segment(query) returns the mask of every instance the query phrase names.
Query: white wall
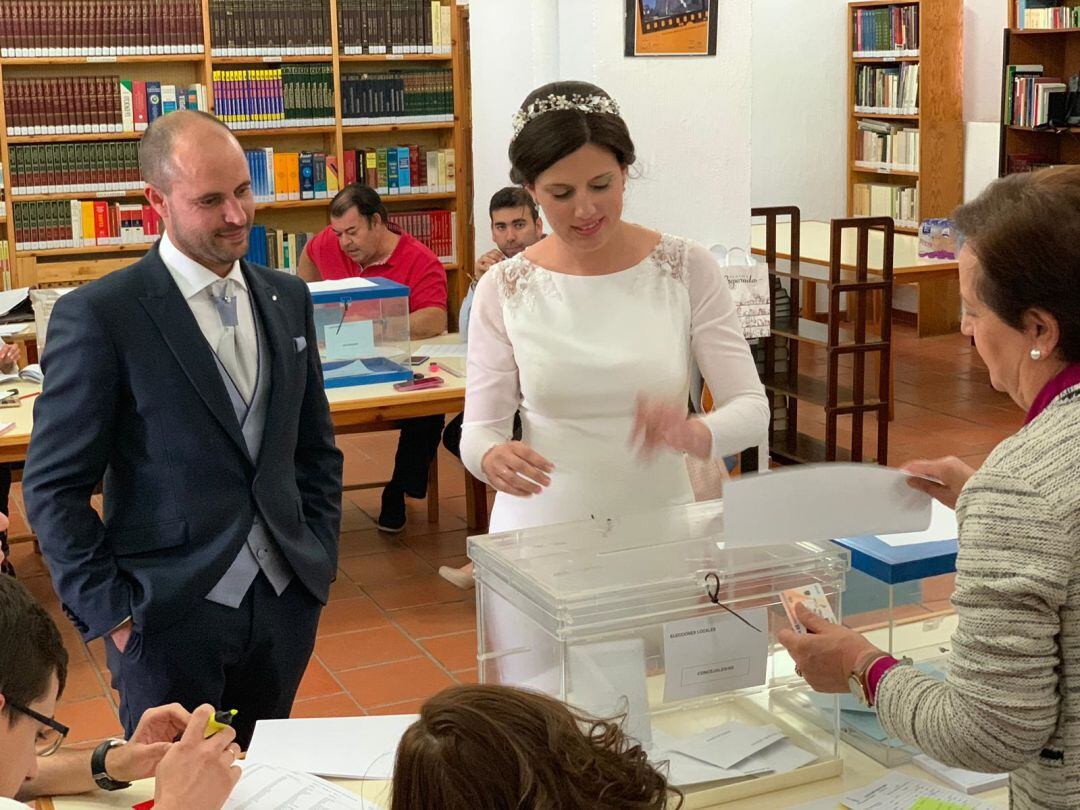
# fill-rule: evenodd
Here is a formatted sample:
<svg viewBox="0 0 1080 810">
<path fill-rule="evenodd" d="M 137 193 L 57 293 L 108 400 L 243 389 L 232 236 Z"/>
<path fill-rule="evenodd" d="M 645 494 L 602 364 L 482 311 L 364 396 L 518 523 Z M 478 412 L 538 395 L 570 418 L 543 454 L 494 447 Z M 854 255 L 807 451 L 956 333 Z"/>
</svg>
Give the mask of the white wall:
<svg viewBox="0 0 1080 810">
<path fill-rule="evenodd" d="M 530 90 L 553 79 L 590 81 L 606 89 L 620 104 L 638 151 L 637 177 L 631 183 L 624 216 L 629 220 L 706 243 L 744 244 L 748 241 L 751 174 L 751 18 L 749 4 L 732 0 L 720 2 L 718 56 L 698 58 L 623 58 L 623 0 L 471 0 L 475 199 L 478 251 L 490 248 L 485 214 L 491 193 L 508 183 L 507 148 L 511 132 L 509 119 Z"/>
</svg>

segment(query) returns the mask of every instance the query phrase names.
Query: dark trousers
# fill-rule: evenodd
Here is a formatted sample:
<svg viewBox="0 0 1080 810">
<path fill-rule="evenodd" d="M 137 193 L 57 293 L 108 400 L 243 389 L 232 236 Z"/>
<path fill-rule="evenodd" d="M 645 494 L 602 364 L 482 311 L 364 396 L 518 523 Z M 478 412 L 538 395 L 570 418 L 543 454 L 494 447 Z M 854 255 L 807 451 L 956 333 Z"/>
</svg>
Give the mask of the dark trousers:
<svg viewBox="0 0 1080 810">
<path fill-rule="evenodd" d="M 442 441 L 445 448 L 460 460 L 460 444 L 463 420 L 463 414 L 459 414 L 447 424 L 442 437 Z M 521 424 L 520 413 L 516 413 L 514 421 L 513 436 L 513 440 L 520 440 L 522 435 L 522 428 Z"/>
<path fill-rule="evenodd" d="M 444 423 L 444 416 L 440 414 L 432 416 L 415 418 L 402 421 L 394 469 L 390 485 L 402 491 L 412 498 L 426 498 L 429 468 L 436 455 Z"/>
<path fill-rule="evenodd" d="M 259 574 L 238 609 L 233 609 L 199 598 L 175 624 L 159 630 L 133 632 L 123 653 L 107 637 L 106 652 L 113 685 L 120 693 L 120 718 L 128 737 L 132 734 L 145 709 L 177 701 L 189 711 L 206 702 L 221 710 L 237 709 L 234 723 L 240 748 L 247 749 L 256 720 L 288 718 L 294 697 L 312 653 L 321 605 L 295 577 L 279 598 L 265 577 Z"/>
</svg>

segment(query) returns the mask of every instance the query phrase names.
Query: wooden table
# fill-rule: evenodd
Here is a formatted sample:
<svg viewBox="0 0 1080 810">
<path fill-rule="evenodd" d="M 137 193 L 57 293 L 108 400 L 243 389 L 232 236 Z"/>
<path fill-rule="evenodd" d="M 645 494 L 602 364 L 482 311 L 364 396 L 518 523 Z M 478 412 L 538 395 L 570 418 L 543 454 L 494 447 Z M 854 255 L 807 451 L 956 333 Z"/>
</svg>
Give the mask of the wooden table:
<svg viewBox="0 0 1080 810">
<path fill-rule="evenodd" d="M 894 237 L 894 285 L 915 284 L 918 288 L 917 334 L 922 337 L 950 334 L 960 329 L 960 304 L 957 262 L 918 258 L 918 235 L 897 233 Z M 811 283 L 827 279 L 830 260 L 830 225 L 827 221 L 802 221 L 800 232 L 800 273 L 804 280 Z M 884 240 L 883 231 L 872 231 L 869 246 L 869 270 L 881 270 Z M 790 260 L 790 223 L 777 223 L 777 259 Z M 841 267 L 845 269 L 854 269 L 856 261 L 856 245 L 854 235 L 846 233 L 842 245 Z M 751 252 L 758 255 L 765 255 L 765 224 L 752 225 Z M 815 307 L 812 292 L 804 297 L 804 307 Z"/>
</svg>

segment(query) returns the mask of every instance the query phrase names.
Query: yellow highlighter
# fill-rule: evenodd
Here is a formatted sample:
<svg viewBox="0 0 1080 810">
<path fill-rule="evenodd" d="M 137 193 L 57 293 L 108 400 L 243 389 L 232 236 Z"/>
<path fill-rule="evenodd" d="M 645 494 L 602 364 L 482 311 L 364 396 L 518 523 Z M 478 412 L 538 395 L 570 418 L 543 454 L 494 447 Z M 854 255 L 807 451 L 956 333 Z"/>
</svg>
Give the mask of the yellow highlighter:
<svg viewBox="0 0 1080 810">
<path fill-rule="evenodd" d="M 230 710 L 228 711 L 217 711 L 208 720 L 204 734 L 204 739 L 212 736 L 227 727 L 231 726 L 235 716 L 238 710 Z"/>
</svg>

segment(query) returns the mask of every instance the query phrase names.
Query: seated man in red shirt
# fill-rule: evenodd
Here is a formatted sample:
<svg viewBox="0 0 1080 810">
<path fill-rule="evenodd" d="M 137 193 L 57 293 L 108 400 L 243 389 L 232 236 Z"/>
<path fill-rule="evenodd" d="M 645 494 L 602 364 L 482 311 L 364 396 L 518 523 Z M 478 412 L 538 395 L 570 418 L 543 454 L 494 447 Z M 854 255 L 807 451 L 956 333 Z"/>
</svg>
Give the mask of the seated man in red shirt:
<svg viewBox="0 0 1080 810">
<path fill-rule="evenodd" d="M 338 193 L 330 205 L 330 225 L 308 243 L 300 258 L 299 276 L 307 281 L 331 280 L 352 277 L 382 277 L 409 287 L 410 331 L 412 340 L 423 340 L 444 333 L 447 328 L 447 283 L 445 269 L 434 253 L 409 234 L 389 223 L 387 213 L 377 193 L 368 186 L 351 184 Z M 411 419 L 403 422 L 391 481 L 383 491 L 381 511 L 376 525 L 386 532 L 400 532 L 406 527 L 405 497 L 422 498 L 426 496 L 428 469 L 436 454 L 444 421 L 443 415 Z"/>
</svg>

